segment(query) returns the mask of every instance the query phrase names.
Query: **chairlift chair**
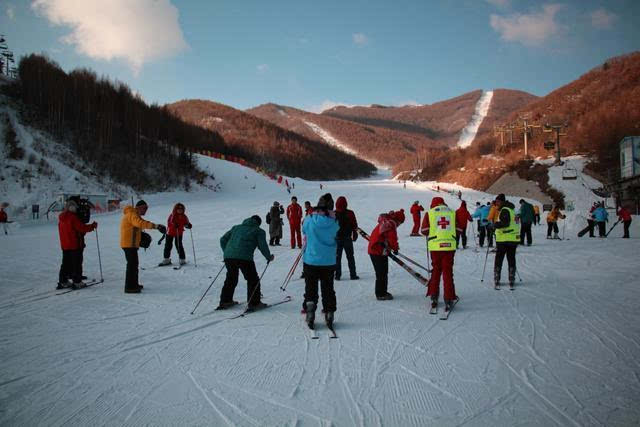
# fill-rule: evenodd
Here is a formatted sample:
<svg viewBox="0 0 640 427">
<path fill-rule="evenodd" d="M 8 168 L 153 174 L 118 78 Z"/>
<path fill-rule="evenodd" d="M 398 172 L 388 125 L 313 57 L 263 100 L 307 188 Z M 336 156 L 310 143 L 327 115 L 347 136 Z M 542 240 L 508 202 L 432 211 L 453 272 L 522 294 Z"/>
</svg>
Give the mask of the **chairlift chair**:
<svg viewBox="0 0 640 427">
<path fill-rule="evenodd" d="M 565 180 L 577 180 L 577 176 L 578 174 L 576 168 L 566 167 L 562 170 L 562 179 Z"/>
</svg>

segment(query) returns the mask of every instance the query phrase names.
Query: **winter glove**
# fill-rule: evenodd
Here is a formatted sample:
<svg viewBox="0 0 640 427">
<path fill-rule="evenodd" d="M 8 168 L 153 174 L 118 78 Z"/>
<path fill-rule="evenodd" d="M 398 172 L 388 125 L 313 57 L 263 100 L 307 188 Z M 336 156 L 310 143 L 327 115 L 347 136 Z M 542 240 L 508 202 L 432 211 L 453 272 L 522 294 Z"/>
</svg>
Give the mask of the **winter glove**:
<svg viewBox="0 0 640 427">
<path fill-rule="evenodd" d="M 399 253 L 399 251 L 398 250 L 394 250 L 392 251 L 393 255 L 398 255 Z"/>
<path fill-rule="evenodd" d="M 358 233 L 355 231 L 353 231 L 352 236 L 352 241 L 355 242 L 358 238 Z"/>
<path fill-rule="evenodd" d="M 268 262 L 272 262 L 275 258 L 275 255 L 271 254 L 271 255 Z"/>
<path fill-rule="evenodd" d="M 96 230 L 98 227 L 98 223 L 94 221 L 91 225 L 92 225 L 93 230 Z"/>
<path fill-rule="evenodd" d="M 165 226 L 161 224 L 157 224 L 155 228 L 163 234 L 165 234 L 167 230 Z"/>
<path fill-rule="evenodd" d="M 189 223 L 185 225 L 185 228 L 190 229 L 192 228 L 192 224 L 190 223 Z"/>
</svg>

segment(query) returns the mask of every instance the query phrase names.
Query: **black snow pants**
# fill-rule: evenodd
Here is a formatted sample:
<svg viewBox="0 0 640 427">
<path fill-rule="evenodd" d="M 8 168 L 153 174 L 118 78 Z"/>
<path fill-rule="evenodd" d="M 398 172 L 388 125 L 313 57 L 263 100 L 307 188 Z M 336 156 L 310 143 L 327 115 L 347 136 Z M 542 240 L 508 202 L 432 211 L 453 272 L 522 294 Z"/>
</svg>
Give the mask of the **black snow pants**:
<svg viewBox="0 0 640 427">
<path fill-rule="evenodd" d="M 123 249 L 127 263 L 126 266 L 125 290 L 134 290 L 138 288 L 138 268 L 139 264 L 138 253 L 138 248 L 123 248 Z"/>
<path fill-rule="evenodd" d="M 78 283 L 82 280 L 81 275 L 82 249 L 77 249 L 75 250 L 63 250 L 62 262 L 59 273 L 59 283 L 64 283 L 70 278 L 74 283 Z"/>
<path fill-rule="evenodd" d="M 305 291 L 303 305 L 303 309 L 306 310 L 306 302 L 312 301 L 317 307 L 318 299 L 318 283 L 319 283 L 322 296 L 322 304 L 324 313 L 335 312 L 337 304 L 336 300 L 336 296 L 334 288 L 334 276 L 335 266 L 318 266 L 310 265 L 305 263 L 303 267 L 305 282 Z"/>
<path fill-rule="evenodd" d="M 624 233 L 623 238 L 630 238 L 629 231 L 631 220 L 629 220 L 623 222 L 624 228 Z"/>
<path fill-rule="evenodd" d="M 388 256 L 384 255 L 375 255 L 369 254 L 375 271 L 376 276 L 375 287 L 375 293 L 377 297 L 385 296 L 388 292 Z"/>
<path fill-rule="evenodd" d="M 456 246 L 459 247 L 460 241 L 461 239 L 463 248 L 467 248 L 467 238 L 466 229 L 462 230 L 456 230 Z"/>
<path fill-rule="evenodd" d="M 346 239 L 337 239 L 337 251 L 335 271 L 335 275 L 336 279 L 340 279 L 342 271 L 341 267 L 342 253 L 344 249 L 347 260 L 351 279 L 357 276 L 354 256 L 353 241 L 348 236 Z"/>
<path fill-rule="evenodd" d="M 224 261 L 227 271 L 225 280 L 220 297 L 220 304 L 229 303 L 233 300 L 234 292 L 238 283 L 239 273 L 240 271 L 247 282 L 247 299 L 249 307 L 257 305 L 261 302 L 261 295 L 259 278 L 254 261 L 235 259 L 225 259 Z"/>
<path fill-rule="evenodd" d="M 166 236 L 164 250 L 164 258 L 166 259 L 170 258 L 171 252 L 173 244 L 175 238 L 175 244 L 180 259 L 184 260 L 186 258 L 184 249 L 182 241 L 183 241 L 183 235 L 173 236 L 167 234 Z"/>
<path fill-rule="evenodd" d="M 525 242 L 525 236 L 527 241 L 527 245 L 530 246 L 532 243 L 532 234 L 531 230 L 532 224 L 529 222 L 524 222 L 522 223 L 521 224 L 520 239 L 520 243 L 522 246 Z"/>
</svg>

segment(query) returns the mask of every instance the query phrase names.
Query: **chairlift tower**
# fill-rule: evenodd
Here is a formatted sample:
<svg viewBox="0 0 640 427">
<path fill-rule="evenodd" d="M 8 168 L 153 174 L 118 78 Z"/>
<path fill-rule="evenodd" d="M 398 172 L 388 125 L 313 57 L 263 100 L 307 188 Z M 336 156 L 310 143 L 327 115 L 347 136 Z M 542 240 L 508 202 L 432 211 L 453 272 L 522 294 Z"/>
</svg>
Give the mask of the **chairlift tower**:
<svg viewBox="0 0 640 427">
<path fill-rule="evenodd" d="M 555 132 L 556 140 L 555 144 L 556 152 L 556 157 L 555 164 L 562 164 L 561 158 L 560 145 L 560 137 L 565 135 L 566 137 L 567 133 L 562 131 L 566 128 L 567 124 L 555 125 L 551 125 L 547 122 L 543 127 L 543 132 L 548 133 Z"/>
<path fill-rule="evenodd" d="M 522 125 L 514 128 L 514 129 L 523 131 L 524 137 L 524 158 L 527 159 L 528 157 L 528 136 L 530 131 L 537 128 L 541 128 L 541 125 L 532 125 L 528 123 L 529 119 L 529 113 L 519 117 L 522 121 Z"/>
</svg>

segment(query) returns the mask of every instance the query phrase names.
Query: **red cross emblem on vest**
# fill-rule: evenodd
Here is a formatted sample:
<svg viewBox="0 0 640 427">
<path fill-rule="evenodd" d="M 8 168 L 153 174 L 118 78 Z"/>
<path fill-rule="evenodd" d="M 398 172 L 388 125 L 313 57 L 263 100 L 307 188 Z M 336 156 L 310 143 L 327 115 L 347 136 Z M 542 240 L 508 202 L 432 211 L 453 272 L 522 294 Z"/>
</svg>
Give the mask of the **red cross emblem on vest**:
<svg viewBox="0 0 640 427">
<path fill-rule="evenodd" d="M 443 230 L 448 228 L 450 221 L 448 221 L 446 217 L 441 217 L 439 221 L 437 223 Z"/>
</svg>

